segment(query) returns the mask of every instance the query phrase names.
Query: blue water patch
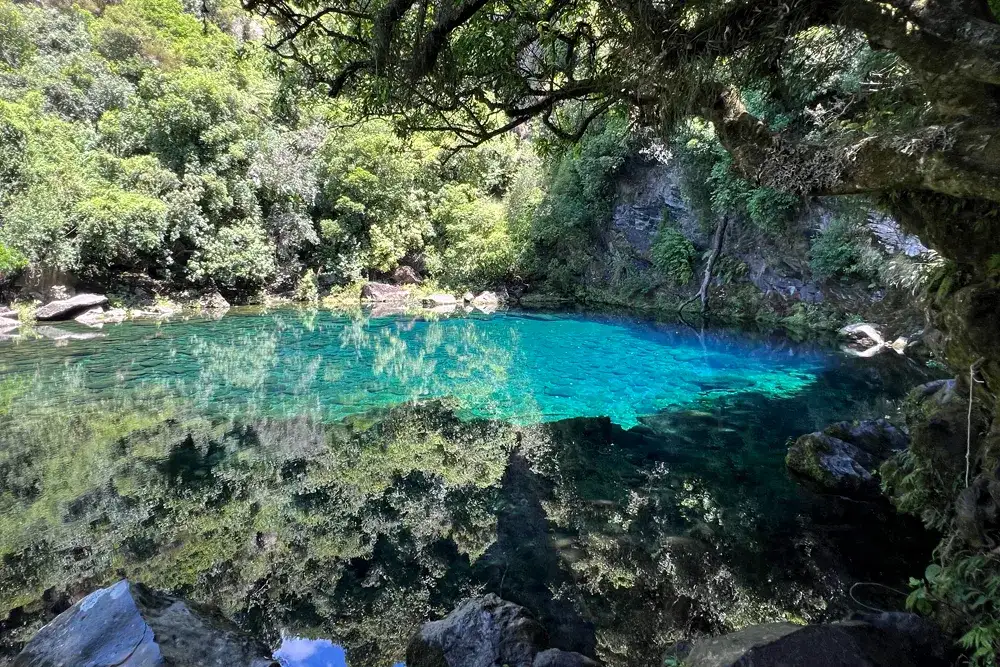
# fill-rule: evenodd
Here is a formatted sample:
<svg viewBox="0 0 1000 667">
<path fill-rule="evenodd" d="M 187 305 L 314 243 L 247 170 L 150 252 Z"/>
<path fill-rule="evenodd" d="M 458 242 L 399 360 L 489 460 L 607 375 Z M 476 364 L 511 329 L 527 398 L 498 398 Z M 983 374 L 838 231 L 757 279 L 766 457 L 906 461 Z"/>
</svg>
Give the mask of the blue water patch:
<svg viewBox="0 0 1000 667">
<path fill-rule="evenodd" d="M 66 400 L 60 394 L 81 384 L 98 391 L 153 386 L 229 414 L 287 417 L 307 414 L 328 422 L 407 402 L 451 398 L 457 402 L 456 412 L 466 418 L 502 419 L 516 424 L 542 423 L 573 417 L 607 416 L 624 427 L 634 426 L 639 418 L 669 408 L 684 408 L 708 399 L 745 393 L 784 398 L 806 389 L 830 361 L 829 354 L 732 335 L 699 335 L 682 327 L 659 326 L 627 319 L 562 315 L 497 314 L 492 316 L 432 320 L 405 318 L 353 318 L 333 313 L 286 311 L 230 315 L 218 321 L 198 320 L 154 324 L 132 323 L 106 329 L 107 338 L 55 347 L 50 341 L 25 342 L 2 350 L 0 378 L 24 373 L 53 379 L 52 400 Z"/>
<path fill-rule="evenodd" d="M 283 639 L 280 647 L 274 652 L 273 657 L 284 667 L 347 667 L 346 653 L 343 647 L 334 643 L 327 639 L 310 639 L 293 637 Z M 391 667 L 405 667 L 404 663 L 396 663 Z"/>
<path fill-rule="evenodd" d="M 326 639 L 295 638 L 284 638 L 281 645 L 275 652 L 273 657 L 284 667 L 347 667 L 346 654 L 343 648 Z"/>
</svg>

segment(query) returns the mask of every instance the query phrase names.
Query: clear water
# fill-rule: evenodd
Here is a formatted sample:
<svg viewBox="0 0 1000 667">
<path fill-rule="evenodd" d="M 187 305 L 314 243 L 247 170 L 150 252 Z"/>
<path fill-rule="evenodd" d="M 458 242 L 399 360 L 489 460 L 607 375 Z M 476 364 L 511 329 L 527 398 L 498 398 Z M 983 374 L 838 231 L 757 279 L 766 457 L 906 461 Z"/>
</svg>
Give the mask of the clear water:
<svg viewBox="0 0 1000 667">
<path fill-rule="evenodd" d="M 422 621 L 444 614 L 465 595 L 490 590 L 527 606 L 546 623 L 555 645 L 598 655 L 610 665 L 654 665 L 671 641 L 779 618 L 822 618 L 844 610 L 846 585 L 860 578 L 894 582 L 926 559 L 923 541 L 886 512 L 820 500 L 788 478 L 783 463 L 787 439 L 837 420 L 887 414 L 923 373 L 903 359 L 849 360 L 828 349 L 746 334 L 707 333 L 619 318 L 556 314 L 508 314 L 448 319 L 366 318 L 286 310 L 269 313 L 232 313 L 221 319 L 127 324 L 104 329 L 99 340 L 0 342 L 0 657 L 13 654 L 40 624 L 85 592 L 123 576 L 218 606 L 282 651 L 288 664 L 392 665 L 402 659 L 407 638 Z"/>
<path fill-rule="evenodd" d="M 81 385 L 96 392 L 155 386 L 221 412 L 246 416 L 294 417 L 308 414 L 329 422 L 406 402 L 453 397 L 460 417 L 502 420 L 521 425 L 585 416 L 606 416 L 625 428 L 665 408 L 681 408 L 711 398 L 747 393 L 778 398 L 802 392 L 832 360 L 828 355 L 783 344 L 770 344 L 728 336 L 700 336 L 682 328 L 658 327 L 629 320 L 568 315 L 507 314 L 438 320 L 354 319 L 325 312 L 302 316 L 285 313 L 182 322 L 133 324 L 108 329 L 106 337 L 59 347 L 42 342 L 6 348 L 0 362 L 0 370 L 9 377 L 37 373 L 56 380 L 49 400 L 64 401 Z M 69 368 L 80 376 L 64 383 L 63 373 Z"/>
</svg>

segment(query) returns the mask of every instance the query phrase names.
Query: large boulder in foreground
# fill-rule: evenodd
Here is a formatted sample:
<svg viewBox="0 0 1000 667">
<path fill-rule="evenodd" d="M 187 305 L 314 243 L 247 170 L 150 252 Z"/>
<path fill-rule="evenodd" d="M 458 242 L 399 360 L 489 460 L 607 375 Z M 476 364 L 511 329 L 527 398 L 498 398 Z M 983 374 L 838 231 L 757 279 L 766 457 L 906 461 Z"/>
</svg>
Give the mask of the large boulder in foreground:
<svg viewBox="0 0 1000 667">
<path fill-rule="evenodd" d="M 112 586 L 93 592 L 40 630 L 13 662 L 13 667 L 67 667 L 71 665 L 119 665 L 123 667 L 157 667 L 171 665 L 198 667 L 269 667 L 277 664 L 270 657 L 267 647 L 245 636 L 218 613 L 122 580 Z"/>
<path fill-rule="evenodd" d="M 85 311 L 105 304 L 109 301 L 106 296 L 94 294 L 80 294 L 70 298 L 54 301 L 39 307 L 35 314 L 36 320 L 45 321 L 68 320 Z"/>
<path fill-rule="evenodd" d="M 910 440 L 904 433 L 883 419 L 855 423 L 845 422 L 834 424 L 820 432 L 811 433 L 798 438 L 789 449 L 786 458 L 786 464 L 790 470 L 814 483 L 822 491 L 864 500 L 872 500 L 880 497 L 881 491 L 876 472 L 879 466 L 895 453 L 906 448 Z"/>
<path fill-rule="evenodd" d="M 397 302 L 406 301 L 409 297 L 409 291 L 394 285 L 383 283 L 373 282 L 369 282 L 362 287 L 361 296 L 362 300 L 374 302 Z"/>
<path fill-rule="evenodd" d="M 776 623 L 750 627 L 738 632 L 699 641 L 683 663 L 687 667 L 942 667 L 949 664 L 949 642 L 931 623 L 912 614 L 900 613 L 861 614 L 851 620 L 828 624 L 801 626 L 785 623 Z"/>
<path fill-rule="evenodd" d="M 411 638 L 406 654 L 406 667 L 598 667 L 598 663 L 579 654 L 553 649 L 546 649 L 545 630 L 524 608 L 490 594 L 466 600 L 443 619 L 427 623 Z"/>
</svg>

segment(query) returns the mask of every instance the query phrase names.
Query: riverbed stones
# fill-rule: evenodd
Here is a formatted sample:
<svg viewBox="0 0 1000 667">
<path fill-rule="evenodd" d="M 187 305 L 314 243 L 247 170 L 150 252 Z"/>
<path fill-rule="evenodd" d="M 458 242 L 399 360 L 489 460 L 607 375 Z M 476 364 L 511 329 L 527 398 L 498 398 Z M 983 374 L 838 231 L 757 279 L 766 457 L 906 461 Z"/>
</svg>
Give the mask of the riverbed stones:
<svg viewBox="0 0 1000 667">
<path fill-rule="evenodd" d="M 452 294 L 436 293 L 424 297 L 422 301 L 424 306 L 430 308 L 442 306 L 453 306 L 457 305 L 457 300 Z"/>
<path fill-rule="evenodd" d="M 108 300 L 106 296 L 94 294 L 80 294 L 71 298 L 53 301 L 38 308 L 35 314 L 36 319 L 43 321 L 52 321 L 72 319 L 77 314 L 94 307 L 106 304 Z"/>
<path fill-rule="evenodd" d="M 391 278 L 393 283 L 397 285 L 413 285 L 421 283 L 421 278 L 414 268 L 406 265 L 401 265 L 394 270 Z"/>
<path fill-rule="evenodd" d="M 406 301 L 409 297 L 410 292 L 398 286 L 385 283 L 373 282 L 369 282 L 362 287 L 361 296 L 362 300 L 373 302 L 395 302 Z"/>
<path fill-rule="evenodd" d="M 599 663 L 579 654 L 546 648 L 545 630 L 523 607 L 504 600 L 493 594 L 468 599 L 443 619 L 427 623 L 412 637 L 406 651 L 406 666 L 412 667 L 599 667 Z"/>
<path fill-rule="evenodd" d="M 910 441 L 904 433 L 883 419 L 858 422 L 841 422 L 830 426 L 822 431 L 804 435 L 798 438 L 789 449 L 786 458 L 787 468 L 818 486 L 821 491 L 858 499 L 873 500 L 881 496 L 880 486 L 876 476 L 876 469 L 894 453 L 906 448 Z"/>
<path fill-rule="evenodd" d="M 40 630 L 13 662 L 14 667 L 62 667 L 72 665 L 126 665 L 130 667 L 159 667 L 169 665 L 205 666 L 232 665 L 251 667 L 269 667 L 275 664 L 264 645 L 244 635 L 214 609 L 194 605 L 177 598 L 158 593 L 123 579 L 112 586 L 93 592 Z"/>
<path fill-rule="evenodd" d="M 775 623 L 748 627 L 741 631 L 699 641 L 683 663 L 687 667 L 734 667 L 796 665 L 815 667 L 943 667 L 948 664 L 948 642 L 931 623 L 912 614 L 900 613 L 859 614 L 852 619 L 835 623 L 799 626 L 788 623 Z"/>
</svg>

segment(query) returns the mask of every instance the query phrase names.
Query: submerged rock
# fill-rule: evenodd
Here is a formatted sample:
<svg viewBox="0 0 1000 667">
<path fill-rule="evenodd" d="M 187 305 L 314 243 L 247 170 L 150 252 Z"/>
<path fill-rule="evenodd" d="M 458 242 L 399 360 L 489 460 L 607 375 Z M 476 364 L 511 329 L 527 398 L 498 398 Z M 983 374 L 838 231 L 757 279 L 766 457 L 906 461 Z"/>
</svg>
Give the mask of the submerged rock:
<svg viewBox="0 0 1000 667">
<path fill-rule="evenodd" d="M 823 431 L 803 435 L 790 447 L 786 457 L 786 464 L 789 469 L 817 484 L 823 491 L 860 499 L 875 499 L 881 495 L 881 488 L 875 474 L 879 466 L 893 454 L 907 447 L 909 440 L 904 433 L 883 419 L 859 422 L 842 422 L 832 425 Z"/>
<path fill-rule="evenodd" d="M 432 294 L 423 298 L 423 305 L 427 307 L 449 306 L 453 306 L 457 304 L 457 300 L 453 295 L 440 293 L 438 294 Z"/>
<path fill-rule="evenodd" d="M 397 286 L 384 283 L 373 282 L 369 282 L 362 287 L 361 296 L 362 300 L 378 302 L 392 302 L 405 301 L 409 296 L 409 291 L 401 288 Z"/>
<path fill-rule="evenodd" d="M 371 307 L 369 313 L 370 317 L 376 318 L 393 317 L 405 314 L 407 311 L 406 304 L 401 302 L 376 302 Z"/>
<path fill-rule="evenodd" d="M 392 275 L 392 282 L 398 285 L 418 284 L 421 282 L 421 278 L 414 268 L 406 265 L 401 265 L 395 269 Z"/>
<path fill-rule="evenodd" d="M 406 667 L 598 667 L 598 663 L 580 654 L 553 649 L 546 649 L 545 630 L 523 607 L 504 600 L 493 594 L 468 599 L 443 619 L 424 624 L 410 641 L 406 653 Z"/>
<path fill-rule="evenodd" d="M 699 641 L 684 662 L 685 667 L 748 667 L 753 666 L 868 667 L 943 667 L 949 664 L 949 642 L 933 624 L 913 614 L 900 613 L 860 614 L 853 619 L 829 624 L 798 626 L 787 623 L 775 623 L 750 627 L 738 632 Z"/>
<path fill-rule="evenodd" d="M 191 605 L 182 600 L 152 591 L 123 579 L 112 586 L 93 592 L 40 630 L 13 662 L 13 667 L 62 667 L 72 665 L 120 665 L 130 667 L 158 667 L 167 665 L 265 667 L 276 665 L 265 646 L 246 636 L 214 610 Z"/>
<path fill-rule="evenodd" d="M 63 320 L 70 319 L 75 315 L 85 310 L 106 304 L 108 300 L 106 296 L 94 294 L 81 294 L 70 298 L 51 302 L 39 308 L 35 315 L 36 319 L 43 321 Z"/>
<path fill-rule="evenodd" d="M 68 331 L 52 326 L 40 326 L 34 330 L 39 336 L 59 342 L 62 341 L 78 341 L 91 340 L 104 337 L 107 334 L 97 333 L 79 333 Z"/>
</svg>

